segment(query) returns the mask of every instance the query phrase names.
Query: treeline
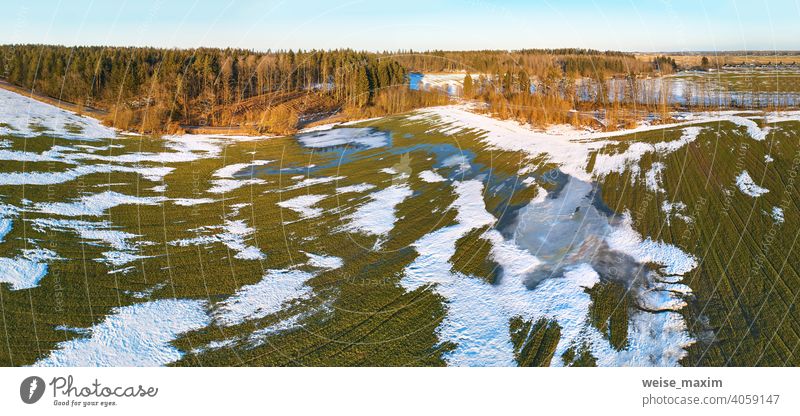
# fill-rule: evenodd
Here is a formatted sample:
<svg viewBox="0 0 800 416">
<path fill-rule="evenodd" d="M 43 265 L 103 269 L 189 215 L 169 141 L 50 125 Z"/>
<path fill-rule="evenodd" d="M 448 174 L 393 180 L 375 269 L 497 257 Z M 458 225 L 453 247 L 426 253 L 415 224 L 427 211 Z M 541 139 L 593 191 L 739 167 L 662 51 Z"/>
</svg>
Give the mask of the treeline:
<svg viewBox="0 0 800 416">
<path fill-rule="evenodd" d="M 256 52 L 238 49 L 169 49 L 118 47 L 72 47 L 41 45 L 0 45 L 0 66 L 3 78 L 14 84 L 67 101 L 108 110 L 107 123 L 122 128 L 136 127 L 144 131 L 157 131 L 181 124 L 218 126 L 230 124 L 237 112 L 256 126 L 276 107 L 287 103 L 280 100 L 262 99 L 260 104 L 241 112 L 239 105 L 254 97 L 268 97 L 273 93 L 285 98 L 287 93 L 302 91 L 318 95 L 321 100 L 335 107 L 364 108 L 372 105 L 379 90 L 405 83 L 406 75 L 404 67 L 389 57 L 354 50 Z M 289 105 L 289 111 L 305 111 Z M 294 114 L 299 120 L 302 114 Z"/>
<path fill-rule="evenodd" d="M 668 99 L 669 87 L 662 87 L 654 91 L 636 74 L 621 75 L 606 79 L 596 80 L 586 77 L 575 78 L 567 76 L 557 68 L 552 68 L 542 77 L 531 78 L 525 70 L 513 71 L 491 75 L 481 74 L 477 76 L 468 73 L 464 76 L 462 94 L 464 98 L 486 102 L 484 110 L 501 119 L 515 119 L 521 122 L 541 127 L 557 124 L 571 124 L 575 126 L 590 126 L 607 130 L 615 130 L 622 127 L 632 127 L 643 118 L 657 116 L 652 122 L 666 122 L 670 120 L 670 112 L 673 108 Z"/>
<path fill-rule="evenodd" d="M 104 122 L 121 129 L 148 132 L 176 132 L 187 126 L 235 126 L 256 132 L 289 134 L 306 124 L 337 114 L 349 118 L 370 117 L 405 112 L 419 107 L 446 104 L 449 100 L 446 91 L 412 91 L 407 88 L 407 76 L 411 71 L 430 72 L 466 71 L 480 76 L 475 80 L 465 77 L 464 98 L 484 101 L 491 112 L 539 125 L 567 122 L 581 124 L 592 121 L 581 120 L 575 110 L 589 105 L 594 109 L 609 107 L 607 78 L 621 79 L 635 98 L 637 77 L 676 69 L 673 58 L 658 56 L 651 61 L 639 59 L 628 53 L 582 49 L 531 49 L 515 51 L 436 51 L 421 53 L 410 51 L 376 53 L 350 50 L 288 50 L 260 52 L 241 49 L 171 49 L 124 47 L 72 47 L 45 45 L 2 45 L 0 49 L 0 76 L 13 84 L 66 101 L 107 111 Z M 586 79 L 598 80 L 596 89 L 588 89 Z"/>
<path fill-rule="evenodd" d="M 678 71 L 678 65 L 674 58 L 667 56 L 656 56 L 652 61 L 654 70 L 662 74 L 670 74 Z M 707 58 L 704 57 L 706 66 L 708 63 Z"/>
<path fill-rule="evenodd" d="M 612 76 L 627 74 L 640 74 L 653 72 L 653 67 L 647 62 L 639 60 L 632 54 L 611 51 L 605 52 L 586 49 L 527 49 L 518 51 L 501 51 L 493 50 L 471 51 L 436 51 L 421 53 L 398 53 L 396 59 L 411 71 L 428 72 L 448 72 L 467 69 L 470 73 L 478 73 L 502 74 L 506 72 L 524 70 L 529 76 L 542 78 L 555 71 L 560 71 L 563 76 L 569 78 L 588 77 L 596 79 L 602 79 Z"/>
</svg>

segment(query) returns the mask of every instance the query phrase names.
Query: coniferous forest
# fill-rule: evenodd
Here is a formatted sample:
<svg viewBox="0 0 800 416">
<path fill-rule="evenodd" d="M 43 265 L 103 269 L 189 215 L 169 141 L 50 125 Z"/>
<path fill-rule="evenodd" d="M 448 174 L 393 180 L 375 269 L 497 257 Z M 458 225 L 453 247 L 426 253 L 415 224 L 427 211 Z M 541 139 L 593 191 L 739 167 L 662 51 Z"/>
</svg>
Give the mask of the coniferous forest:
<svg viewBox="0 0 800 416">
<path fill-rule="evenodd" d="M 489 104 L 489 109 L 503 118 L 513 117 L 529 123 L 580 122 L 569 110 L 576 107 L 578 94 L 576 79 L 582 78 L 635 77 L 642 74 L 674 71 L 674 61 L 661 57 L 645 62 L 628 53 L 575 49 L 500 51 L 367 52 L 350 50 L 269 51 L 265 52 L 237 49 L 169 49 L 95 46 L 77 47 L 38 45 L 0 45 L 0 66 L 4 80 L 27 90 L 98 111 L 106 124 L 123 129 L 147 132 L 172 132 L 201 127 L 233 127 L 252 133 L 290 133 L 309 123 L 335 115 L 347 118 L 370 117 L 403 112 L 419 107 L 448 103 L 449 98 L 440 91 L 414 91 L 407 88 L 409 72 L 463 72 L 481 75 L 464 86 L 464 98 L 481 100 Z M 601 89 L 592 107 L 605 107 L 605 94 Z M 535 81 L 538 94 L 529 93 Z"/>
</svg>

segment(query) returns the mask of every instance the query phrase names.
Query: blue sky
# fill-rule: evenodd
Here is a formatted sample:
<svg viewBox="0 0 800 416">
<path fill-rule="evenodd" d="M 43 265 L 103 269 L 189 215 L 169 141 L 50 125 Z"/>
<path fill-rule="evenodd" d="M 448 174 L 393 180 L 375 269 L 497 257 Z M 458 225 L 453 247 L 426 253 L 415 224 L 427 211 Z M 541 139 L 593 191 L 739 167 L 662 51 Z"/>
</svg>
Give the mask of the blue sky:
<svg viewBox="0 0 800 416">
<path fill-rule="evenodd" d="M 334 1 L 320 0 L 301 1 L 197 0 L 186 1 L 148 0 L 76 0 L 66 1 L 48 0 L 27 2 L 0 0 L 0 43 L 43 43 L 77 45 L 126 45 L 172 47 L 242 47 L 260 50 L 285 48 L 324 49 L 342 47 L 372 50 L 427 49 L 509 49 L 545 47 L 580 47 L 634 51 L 751 50 L 800 49 L 800 0 L 658 0 L 562 1 L 478 0 Z"/>
</svg>

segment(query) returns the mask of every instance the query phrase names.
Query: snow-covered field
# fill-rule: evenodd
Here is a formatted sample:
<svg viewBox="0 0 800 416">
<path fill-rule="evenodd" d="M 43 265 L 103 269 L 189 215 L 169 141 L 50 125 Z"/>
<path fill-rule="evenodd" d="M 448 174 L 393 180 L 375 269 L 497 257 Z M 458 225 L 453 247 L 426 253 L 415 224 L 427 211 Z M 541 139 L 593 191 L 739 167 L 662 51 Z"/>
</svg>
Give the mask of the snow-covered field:
<svg viewBox="0 0 800 416">
<path fill-rule="evenodd" d="M 0 135 L 10 134 L 23 137 L 33 137 L 44 131 L 61 137 L 85 140 L 93 140 L 102 138 L 115 137 L 115 132 L 111 129 L 104 126 L 97 120 L 91 118 L 79 116 L 75 114 L 4 89 L 0 89 L 0 118 L 2 125 L 0 125 Z"/>
</svg>

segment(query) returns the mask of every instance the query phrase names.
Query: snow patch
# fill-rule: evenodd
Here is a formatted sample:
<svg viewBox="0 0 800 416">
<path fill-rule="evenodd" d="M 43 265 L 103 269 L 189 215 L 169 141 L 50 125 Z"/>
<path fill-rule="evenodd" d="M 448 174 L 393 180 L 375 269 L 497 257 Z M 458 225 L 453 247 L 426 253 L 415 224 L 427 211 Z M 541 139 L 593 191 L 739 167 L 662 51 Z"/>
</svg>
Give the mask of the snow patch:
<svg viewBox="0 0 800 416">
<path fill-rule="evenodd" d="M 95 165 L 83 165 L 60 172 L 6 172 L 0 173 L 0 185 L 49 185 L 65 183 L 89 174 L 120 172 L 127 173 L 135 173 L 150 181 L 157 182 L 161 182 L 165 176 L 174 170 L 174 168 L 168 167 L 135 167 L 106 164 L 99 164 Z"/>
<path fill-rule="evenodd" d="M 247 226 L 243 220 L 233 220 L 225 219 L 223 224 L 218 226 L 204 226 L 190 231 L 198 232 L 199 236 L 192 238 L 173 241 L 169 244 L 183 247 L 194 245 L 207 245 L 216 243 L 220 243 L 232 250 L 236 252 L 234 258 L 245 260 L 263 260 L 267 256 L 257 247 L 246 244 L 245 238 L 251 235 L 256 231 L 252 228 Z M 222 231 L 217 234 L 209 234 L 213 231 Z"/>
<path fill-rule="evenodd" d="M 290 301 L 307 298 L 312 292 L 311 288 L 305 285 L 306 281 L 314 276 L 310 273 L 298 270 L 268 270 L 260 282 L 250 285 L 244 286 L 237 290 L 235 294 L 218 304 L 213 314 L 215 320 L 222 325 L 227 326 L 238 324 L 246 320 L 259 319 L 280 311 L 284 305 Z"/>
<path fill-rule="evenodd" d="M 162 299 L 154 301 L 116 308 L 101 322 L 90 328 L 90 338 L 79 338 L 59 343 L 57 349 L 51 352 L 49 356 L 36 362 L 33 366 L 48 367 L 88 367 L 161 366 L 179 360 L 184 354 L 169 343 L 185 333 L 203 328 L 211 323 L 205 309 L 206 302 L 194 300 Z"/>
<path fill-rule="evenodd" d="M 252 178 L 250 179 L 244 179 L 240 180 L 232 179 L 219 179 L 211 181 L 212 187 L 208 191 L 209 193 L 222 194 L 231 192 L 244 186 L 248 186 L 264 184 L 266 183 L 263 179 Z"/>
<path fill-rule="evenodd" d="M 262 166 L 273 162 L 270 160 L 254 160 L 247 163 L 242 163 L 232 164 L 219 169 L 213 172 L 212 176 L 219 178 L 228 178 L 233 179 L 235 174 L 249 167 Z"/>
<path fill-rule="evenodd" d="M 298 213 L 301 219 L 313 218 L 320 216 L 323 212 L 322 208 L 315 207 L 313 206 L 326 198 L 329 195 L 319 194 L 306 194 L 287 200 L 278 202 L 277 205 L 283 208 L 290 209 Z"/>
<path fill-rule="evenodd" d="M 752 197 L 758 197 L 770 191 L 769 190 L 760 186 L 756 185 L 755 183 L 746 170 L 743 170 L 736 178 L 736 183 L 742 193 Z"/>
<path fill-rule="evenodd" d="M 342 176 L 334 176 L 332 177 L 323 177 L 307 178 L 297 182 L 296 184 L 285 188 L 285 190 L 289 191 L 308 187 L 315 185 L 328 183 L 338 181 L 346 178 Z"/>
<path fill-rule="evenodd" d="M 363 205 L 359 206 L 355 213 L 344 218 L 345 223 L 342 230 L 352 232 L 359 232 L 368 235 L 381 236 L 385 236 L 393 229 L 396 219 L 396 206 L 412 195 L 413 193 L 410 187 L 405 184 L 396 184 L 370 194 L 371 201 Z"/>
<path fill-rule="evenodd" d="M 343 266 L 343 261 L 341 258 L 333 256 L 320 255 L 304 252 L 308 258 L 308 264 L 313 267 L 330 270 L 337 269 Z"/>
<path fill-rule="evenodd" d="M 59 202 L 37 203 L 34 208 L 39 212 L 65 216 L 103 216 L 108 209 L 121 205 L 155 205 L 166 200 L 164 197 L 142 197 L 125 195 L 112 191 L 107 191 L 102 193 L 84 196 L 74 202 Z"/>
<path fill-rule="evenodd" d="M 96 119 L 80 116 L 76 114 L 49 104 L 21 95 L 5 89 L 0 89 L 0 119 L 5 126 L 0 127 L 0 134 L 27 137 L 33 137 L 43 134 L 71 139 L 95 140 L 102 138 L 112 138 L 117 136 L 113 129 L 104 126 Z M 40 133 L 31 128 L 32 124 L 40 127 L 45 130 Z M 77 129 L 80 133 L 72 132 Z"/>
<path fill-rule="evenodd" d="M 46 262 L 49 260 L 58 259 L 57 253 L 44 249 L 31 249 L 23 251 L 22 255 L 12 258 L 0 257 L 0 282 L 11 284 L 11 290 L 29 289 L 38 286 L 39 281 L 47 274 L 48 267 Z"/>
<path fill-rule="evenodd" d="M 641 142 L 632 143 L 624 152 L 612 155 L 602 154 L 597 155 L 593 171 L 597 176 L 602 177 L 613 172 L 622 173 L 629 168 L 635 174 L 639 172 L 639 162 L 644 154 L 651 153 L 656 153 L 663 156 L 674 152 L 686 145 L 696 140 L 702 129 L 699 127 L 688 127 L 683 130 L 682 136 L 677 140 L 652 144 Z"/>
<path fill-rule="evenodd" d="M 764 129 L 760 128 L 755 121 L 745 117 L 733 115 L 724 115 L 719 118 L 723 120 L 729 121 L 739 126 L 743 126 L 747 128 L 747 131 L 751 138 L 758 141 L 763 141 L 771 128 L 765 127 Z"/>
<path fill-rule="evenodd" d="M 367 183 L 361 183 L 363 184 L 358 184 L 337 188 L 336 191 L 337 194 L 350 193 L 362 193 L 370 190 L 375 188 L 375 185 Z"/>
<path fill-rule="evenodd" d="M 776 206 L 774 207 L 773 207 L 771 211 L 771 215 L 773 219 L 776 224 L 782 224 L 784 221 L 784 212 L 782 208 Z"/>
<path fill-rule="evenodd" d="M 651 168 L 645 175 L 645 182 L 647 189 L 656 192 L 665 192 L 660 183 L 661 183 L 662 174 L 665 166 L 662 162 L 656 162 L 652 164 Z"/>
<path fill-rule="evenodd" d="M 32 220 L 32 226 L 36 229 L 43 232 L 48 229 L 58 231 L 68 231 L 76 233 L 81 239 L 91 244 L 102 243 L 109 246 L 115 250 L 102 253 L 104 257 L 96 260 L 116 266 L 120 266 L 145 257 L 136 254 L 140 246 L 147 243 L 132 243 L 128 241 L 142 236 L 117 230 L 108 222 L 92 222 L 77 220 L 71 220 L 44 218 Z"/>
<path fill-rule="evenodd" d="M 445 181 L 446 179 L 437 173 L 431 170 L 426 170 L 419 173 L 419 177 L 423 182 L 430 183 L 435 183 Z"/>
</svg>

